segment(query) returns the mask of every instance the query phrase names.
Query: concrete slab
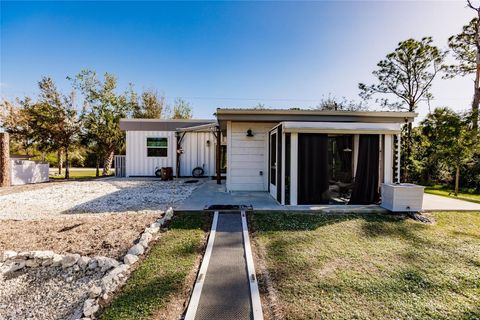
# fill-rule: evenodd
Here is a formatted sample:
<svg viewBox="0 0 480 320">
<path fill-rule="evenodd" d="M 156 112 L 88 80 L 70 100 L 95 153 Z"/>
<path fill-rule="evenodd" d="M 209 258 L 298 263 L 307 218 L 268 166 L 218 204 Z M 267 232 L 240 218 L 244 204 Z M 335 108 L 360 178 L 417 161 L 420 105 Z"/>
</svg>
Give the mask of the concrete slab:
<svg viewBox="0 0 480 320">
<path fill-rule="evenodd" d="M 174 209 L 178 211 L 187 211 L 202 210 L 207 206 L 217 204 L 240 205 L 252 205 L 255 209 L 264 208 L 278 209 L 283 207 L 266 192 L 226 192 L 225 182 L 224 180 L 220 186 L 214 180 L 210 180 L 199 187 L 181 204 Z"/>
<path fill-rule="evenodd" d="M 462 200 L 454 199 L 446 197 L 435 195 L 425 193 L 423 200 L 423 211 L 480 211 L 480 204 L 475 203 Z"/>
<path fill-rule="evenodd" d="M 220 185 L 211 179 L 199 187 L 181 204 L 174 209 L 177 211 L 197 211 L 202 210 L 207 206 L 217 204 L 240 205 L 252 205 L 255 211 L 318 211 L 336 213 L 384 213 L 389 212 L 377 205 L 302 205 L 292 206 L 288 205 L 284 206 L 280 205 L 268 192 L 226 192 L 225 181 Z"/>
</svg>

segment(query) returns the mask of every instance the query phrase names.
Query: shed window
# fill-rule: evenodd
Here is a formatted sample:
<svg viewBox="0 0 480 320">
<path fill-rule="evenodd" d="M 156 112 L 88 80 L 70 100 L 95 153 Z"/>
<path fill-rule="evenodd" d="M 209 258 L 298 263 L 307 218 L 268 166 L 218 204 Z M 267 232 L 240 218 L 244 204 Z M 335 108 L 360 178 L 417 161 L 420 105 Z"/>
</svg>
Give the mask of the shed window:
<svg viewBox="0 0 480 320">
<path fill-rule="evenodd" d="M 147 138 L 147 157 L 167 157 L 168 155 L 168 139 L 166 138 Z"/>
</svg>

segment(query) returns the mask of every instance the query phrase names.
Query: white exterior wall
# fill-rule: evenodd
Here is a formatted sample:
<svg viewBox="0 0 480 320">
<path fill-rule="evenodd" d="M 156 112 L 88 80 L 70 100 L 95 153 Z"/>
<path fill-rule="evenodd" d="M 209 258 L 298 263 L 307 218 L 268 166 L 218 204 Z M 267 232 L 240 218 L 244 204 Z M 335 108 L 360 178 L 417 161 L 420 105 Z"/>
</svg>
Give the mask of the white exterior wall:
<svg viewBox="0 0 480 320">
<path fill-rule="evenodd" d="M 184 152 L 180 157 L 180 176 L 192 176 L 192 170 L 197 167 L 203 167 L 205 176 L 213 176 L 216 174 L 215 161 L 216 139 L 213 132 L 186 132 L 182 142 L 182 147 Z M 206 142 L 210 140 L 210 144 Z"/>
<path fill-rule="evenodd" d="M 155 167 L 172 167 L 174 176 L 176 173 L 176 141 L 175 132 L 171 131 L 126 131 L 126 176 L 155 176 Z M 168 157 L 147 157 L 147 148 L 146 143 L 148 137 L 164 137 L 168 138 Z"/>
<path fill-rule="evenodd" d="M 155 172 L 155 167 L 172 167 L 174 176 L 176 173 L 176 137 L 174 131 L 126 131 L 126 176 L 153 176 Z M 186 132 L 182 142 L 183 153 L 180 158 L 180 176 L 190 176 L 194 168 L 199 166 L 204 168 L 206 177 L 215 175 L 215 138 L 212 132 Z M 148 137 L 164 137 L 168 138 L 168 157 L 147 157 L 147 151 L 146 142 Z M 207 146 L 207 140 L 210 140 L 210 146 Z"/>
<path fill-rule="evenodd" d="M 272 123 L 253 123 L 233 122 L 229 121 L 227 124 L 227 178 L 226 185 L 228 191 L 268 191 L 268 131 L 276 125 Z M 247 129 L 251 129 L 254 135 L 253 137 L 246 137 Z M 261 170 L 264 175 L 259 175 Z"/>
</svg>

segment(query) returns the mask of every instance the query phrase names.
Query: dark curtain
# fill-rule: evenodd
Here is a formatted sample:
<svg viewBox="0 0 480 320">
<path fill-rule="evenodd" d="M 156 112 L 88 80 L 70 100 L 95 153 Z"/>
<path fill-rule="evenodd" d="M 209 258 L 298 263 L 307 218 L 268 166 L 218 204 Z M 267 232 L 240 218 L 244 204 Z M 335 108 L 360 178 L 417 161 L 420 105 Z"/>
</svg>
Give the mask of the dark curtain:
<svg viewBox="0 0 480 320">
<path fill-rule="evenodd" d="M 378 184 L 379 182 L 379 135 L 359 135 L 359 142 L 358 159 L 355 177 L 355 183 L 352 192 L 349 204 L 370 204 L 378 202 L 379 198 Z"/>
<path fill-rule="evenodd" d="M 340 161 L 340 171 L 343 173 L 347 173 L 351 172 L 352 160 L 352 151 L 348 152 L 343 150 L 348 149 L 352 150 L 352 136 L 337 136 L 336 139 L 337 147 L 337 151 Z M 343 181 L 341 182 L 351 182 L 347 179 L 346 181 L 341 180 Z M 344 175 L 342 178 L 345 179 Z"/>
<path fill-rule="evenodd" d="M 328 135 L 324 134 L 299 134 L 298 139 L 298 204 L 329 204 L 328 164 Z"/>
</svg>

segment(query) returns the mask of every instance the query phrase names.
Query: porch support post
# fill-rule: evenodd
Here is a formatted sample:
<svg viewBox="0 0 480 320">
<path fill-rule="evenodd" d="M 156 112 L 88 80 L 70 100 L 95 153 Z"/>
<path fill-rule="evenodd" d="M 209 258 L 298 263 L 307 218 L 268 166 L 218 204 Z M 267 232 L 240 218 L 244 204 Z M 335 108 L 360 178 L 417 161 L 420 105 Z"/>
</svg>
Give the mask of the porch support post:
<svg viewBox="0 0 480 320">
<path fill-rule="evenodd" d="M 282 137 L 281 142 L 282 142 L 281 151 L 281 164 L 282 162 L 281 171 L 281 201 L 280 201 L 282 205 L 285 205 L 285 187 L 286 183 L 285 178 L 285 169 L 286 165 L 285 160 L 285 156 L 286 152 L 285 147 L 285 133 L 282 129 L 282 134 L 281 132 Z"/>
<path fill-rule="evenodd" d="M 354 136 L 353 143 L 353 176 L 355 180 L 356 176 L 358 159 L 359 139 L 359 134 L 355 134 Z"/>
<path fill-rule="evenodd" d="M 298 199 L 297 195 L 298 189 L 298 151 L 299 153 L 298 146 L 298 133 L 291 133 L 291 152 L 290 161 L 291 165 L 290 178 L 291 179 L 290 186 L 290 205 L 298 205 Z"/>
<path fill-rule="evenodd" d="M 216 141 L 217 139 L 216 148 L 216 176 L 217 184 L 221 184 L 221 138 L 221 130 L 219 126 L 217 126 L 216 131 Z"/>
<path fill-rule="evenodd" d="M 401 177 L 401 139 L 401 134 L 397 134 L 397 151 L 396 149 L 397 155 L 397 178 L 396 176 L 397 183 L 400 183 Z"/>
<path fill-rule="evenodd" d="M 384 182 L 385 184 L 389 184 L 393 182 L 393 146 L 392 141 L 393 137 L 391 134 L 388 134 L 384 135 Z"/>
</svg>

